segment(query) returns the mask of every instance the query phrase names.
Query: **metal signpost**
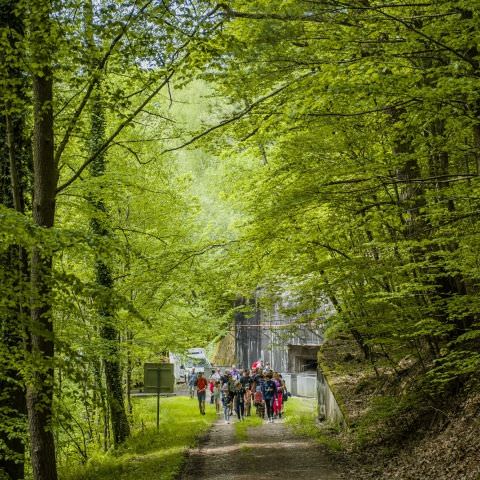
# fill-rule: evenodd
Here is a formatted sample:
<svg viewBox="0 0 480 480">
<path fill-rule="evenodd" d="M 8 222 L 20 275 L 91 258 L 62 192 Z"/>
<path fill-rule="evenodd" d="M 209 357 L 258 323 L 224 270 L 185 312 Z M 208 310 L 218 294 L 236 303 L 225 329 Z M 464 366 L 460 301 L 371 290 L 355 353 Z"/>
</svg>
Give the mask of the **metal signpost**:
<svg viewBox="0 0 480 480">
<path fill-rule="evenodd" d="M 174 374 L 174 365 L 169 363 L 144 363 L 144 392 L 149 393 L 157 393 L 157 420 L 156 418 L 157 431 L 159 428 L 160 404 L 160 393 L 174 393 L 174 385 L 175 381 Z"/>
</svg>

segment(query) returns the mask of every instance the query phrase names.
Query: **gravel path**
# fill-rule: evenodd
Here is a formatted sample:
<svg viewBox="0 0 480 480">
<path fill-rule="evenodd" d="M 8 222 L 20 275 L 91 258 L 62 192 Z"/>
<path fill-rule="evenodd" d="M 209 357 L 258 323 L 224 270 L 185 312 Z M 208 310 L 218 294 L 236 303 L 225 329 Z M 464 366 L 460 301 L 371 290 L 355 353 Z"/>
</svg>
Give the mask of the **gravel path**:
<svg viewBox="0 0 480 480">
<path fill-rule="evenodd" d="M 261 426 L 248 428 L 248 439 L 240 441 L 235 438 L 235 429 L 233 424 L 226 424 L 222 421 L 217 421 L 199 447 L 190 451 L 185 468 L 179 479 L 184 480 L 240 480 L 247 479 L 252 480 L 283 479 L 306 480 L 337 480 L 341 478 L 324 449 L 310 440 L 295 436 L 280 420 L 273 424 L 265 423 Z"/>
</svg>

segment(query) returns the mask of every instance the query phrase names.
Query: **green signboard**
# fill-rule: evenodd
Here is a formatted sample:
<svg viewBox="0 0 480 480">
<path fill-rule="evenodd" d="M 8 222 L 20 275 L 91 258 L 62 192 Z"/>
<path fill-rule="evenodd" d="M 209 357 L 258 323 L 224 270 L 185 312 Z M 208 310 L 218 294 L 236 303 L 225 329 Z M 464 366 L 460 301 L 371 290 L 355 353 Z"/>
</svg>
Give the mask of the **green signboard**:
<svg viewBox="0 0 480 480">
<path fill-rule="evenodd" d="M 170 363 L 144 363 L 144 392 L 149 393 L 173 393 L 175 381 L 174 372 L 174 365 Z"/>
</svg>

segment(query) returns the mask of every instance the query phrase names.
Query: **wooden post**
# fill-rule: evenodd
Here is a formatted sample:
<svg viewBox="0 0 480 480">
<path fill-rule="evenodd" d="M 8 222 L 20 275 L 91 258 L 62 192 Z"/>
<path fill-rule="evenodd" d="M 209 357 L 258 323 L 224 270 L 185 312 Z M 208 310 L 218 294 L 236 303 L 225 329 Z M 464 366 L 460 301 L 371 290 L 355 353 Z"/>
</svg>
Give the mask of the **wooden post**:
<svg viewBox="0 0 480 480">
<path fill-rule="evenodd" d="M 160 368 L 158 368 L 157 371 L 157 416 L 156 423 L 157 431 L 159 430 L 159 426 L 160 406 Z"/>
</svg>

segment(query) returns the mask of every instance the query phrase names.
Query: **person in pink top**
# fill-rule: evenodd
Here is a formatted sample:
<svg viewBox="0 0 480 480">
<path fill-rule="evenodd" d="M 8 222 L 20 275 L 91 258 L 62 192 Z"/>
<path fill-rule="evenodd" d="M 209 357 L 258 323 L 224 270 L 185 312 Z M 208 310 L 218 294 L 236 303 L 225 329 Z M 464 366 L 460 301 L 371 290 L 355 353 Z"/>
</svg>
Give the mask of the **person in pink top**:
<svg viewBox="0 0 480 480">
<path fill-rule="evenodd" d="M 274 399 L 273 408 L 273 413 L 276 418 L 281 418 L 282 414 L 283 392 L 283 386 L 279 376 L 278 372 L 274 372 L 273 379 L 276 385 L 277 389 L 276 395 Z"/>
</svg>

